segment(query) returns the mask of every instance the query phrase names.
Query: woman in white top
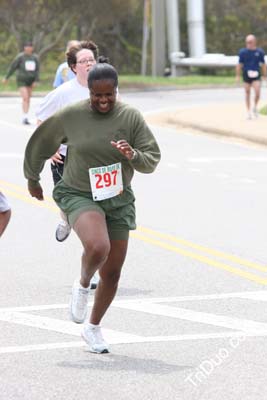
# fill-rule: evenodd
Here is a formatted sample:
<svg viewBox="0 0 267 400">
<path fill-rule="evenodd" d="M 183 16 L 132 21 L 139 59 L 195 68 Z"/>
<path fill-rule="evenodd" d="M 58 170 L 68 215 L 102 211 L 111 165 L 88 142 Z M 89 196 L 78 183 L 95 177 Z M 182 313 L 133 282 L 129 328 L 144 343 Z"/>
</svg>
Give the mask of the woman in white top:
<svg viewBox="0 0 267 400">
<path fill-rule="evenodd" d="M 66 54 L 68 65 L 75 74 L 75 78 L 61 85 L 46 95 L 42 101 L 37 112 L 38 125 L 64 107 L 89 98 L 88 81 L 88 75 L 91 68 L 95 65 L 98 54 L 98 47 L 93 41 L 82 41 L 71 47 Z M 61 179 L 63 172 L 65 158 L 67 150 L 67 146 L 62 144 L 57 152 L 52 158 L 51 168 L 53 176 L 54 184 L 55 184 Z M 57 227 L 56 232 L 56 239 L 61 242 L 67 239 L 71 231 L 71 227 L 64 218 L 64 214 L 61 214 L 62 218 Z M 96 274 L 91 281 L 91 289 L 97 288 L 98 276 Z"/>
</svg>

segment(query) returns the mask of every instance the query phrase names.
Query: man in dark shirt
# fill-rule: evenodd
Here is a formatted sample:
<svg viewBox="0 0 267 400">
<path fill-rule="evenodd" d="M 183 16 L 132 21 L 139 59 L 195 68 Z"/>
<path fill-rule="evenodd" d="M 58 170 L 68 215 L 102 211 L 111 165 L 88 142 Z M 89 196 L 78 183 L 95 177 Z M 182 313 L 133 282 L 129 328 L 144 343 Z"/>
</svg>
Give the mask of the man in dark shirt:
<svg viewBox="0 0 267 400">
<path fill-rule="evenodd" d="M 260 97 L 261 79 L 261 74 L 266 80 L 266 66 L 264 58 L 264 52 L 261 48 L 257 48 L 256 37 L 251 34 L 246 37 L 246 48 L 242 48 L 239 52 L 239 61 L 236 67 L 236 79 L 239 84 L 240 80 L 241 70 L 243 77 L 245 91 L 247 112 L 247 119 L 251 119 L 253 115 L 256 119 L 258 115 L 257 110 L 257 105 L 259 101 Z M 254 105 L 251 111 L 251 103 L 250 99 L 251 95 L 251 88 L 253 88 L 255 93 Z"/>
</svg>

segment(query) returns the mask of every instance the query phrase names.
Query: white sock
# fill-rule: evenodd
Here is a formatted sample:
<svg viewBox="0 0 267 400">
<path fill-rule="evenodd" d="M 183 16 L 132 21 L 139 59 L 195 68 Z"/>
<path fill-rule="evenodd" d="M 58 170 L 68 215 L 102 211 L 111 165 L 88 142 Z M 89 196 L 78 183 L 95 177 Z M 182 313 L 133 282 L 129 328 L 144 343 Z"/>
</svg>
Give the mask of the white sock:
<svg viewBox="0 0 267 400">
<path fill-rule="evenodd" d="M 101 325 L 97 325 L 90 323 L 88 323 L 88 327 L 92 329 L 99 327 Z"/>
</svg>

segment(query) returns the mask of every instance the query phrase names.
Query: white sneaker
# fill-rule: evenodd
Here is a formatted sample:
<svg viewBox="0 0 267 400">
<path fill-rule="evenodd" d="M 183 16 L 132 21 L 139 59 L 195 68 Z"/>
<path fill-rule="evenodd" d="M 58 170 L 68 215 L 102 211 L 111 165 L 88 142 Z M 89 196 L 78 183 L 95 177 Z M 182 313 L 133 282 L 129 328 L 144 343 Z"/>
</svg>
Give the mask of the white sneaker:
<svg viewBox="0 0 267 400">
<path fill-rule="evenodd" d="M 91 279 L 90 284 L 90 289 L 96 289 L 99 281 L 99 276 L 97 272 L 96 272 Z"/>
<path fill-rule="evenodd" d="M 252 115 L 251 112 L 247 112 L 247 117 L 246 118 L 247 120 L 251 120 L 252 119 Z"/>
<path fill-rule="evenodd" d="M 78 278 L 74 283 L 72 289 L 72 295 L 70 305 L 70 311 L 71 319 L 76 323 L 83 323 L 86 317 L 87 313 L 87 309 L 89 293 L 90 289 L 88 288 L 84 288 L 80 283 Z"/>
<path fill-rule="evenodd" d="M 63 220 L 58 224 L 55 235 L 57 241 L 62 242 L 67 239 L 71 231 L 71 226 L 65 221 Z"/>
<path fill-rule="evenodd" d="M 93 353 L 103 354 L 104 353 L 109 353 L 109 348 L 108 344 L 104 341 L 101 330 L 101 327 L 98 325 L 86 324 L 83 329 L 81 333 L 82 338 L 83 338 L 88 345 L 89 347 L 89 351 Z"/>
</svg>

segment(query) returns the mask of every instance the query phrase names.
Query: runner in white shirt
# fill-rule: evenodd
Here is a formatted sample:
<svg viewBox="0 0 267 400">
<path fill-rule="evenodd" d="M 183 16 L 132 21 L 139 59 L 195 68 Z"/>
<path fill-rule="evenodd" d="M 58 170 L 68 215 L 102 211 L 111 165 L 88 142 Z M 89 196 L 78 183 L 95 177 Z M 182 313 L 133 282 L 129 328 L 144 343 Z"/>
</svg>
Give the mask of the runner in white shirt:
<svg viewBox="0 0 267 400">
<path fill-rule="evenodd" d="M 98 49 L 95 43 L 91 41 L 82 41 L 70 48 L 66 54 L 68 64 L 72 71 L 76 74 L 75 78 L 61 85 L 46 95 L 42 101 L 36 114 L 39 124 L 61 109 L 68 105 L 73 104 L 82 100 L 89 99 L 88 78 L 88 74 L 93 65 L 95 65 L 98 53 Z M 63 173 L 64 163 L 67 151 L 67 146 L 62 144 L 57 152 L 52 158 L 51 168 L 53 176 L 54 184 L 56 184 L 61 178 Z M 56 230 L 56 239 L 60 242 L 64 241 L 69 235 L 71 231 L 71 227 L 64 218 L 64 215 L 61 214 L 62 218 Z M 91 281 L 90 285 L 92 289 L 96 288 L 98 281 L 98 275 L 94 275 Z"/>
</svg>

